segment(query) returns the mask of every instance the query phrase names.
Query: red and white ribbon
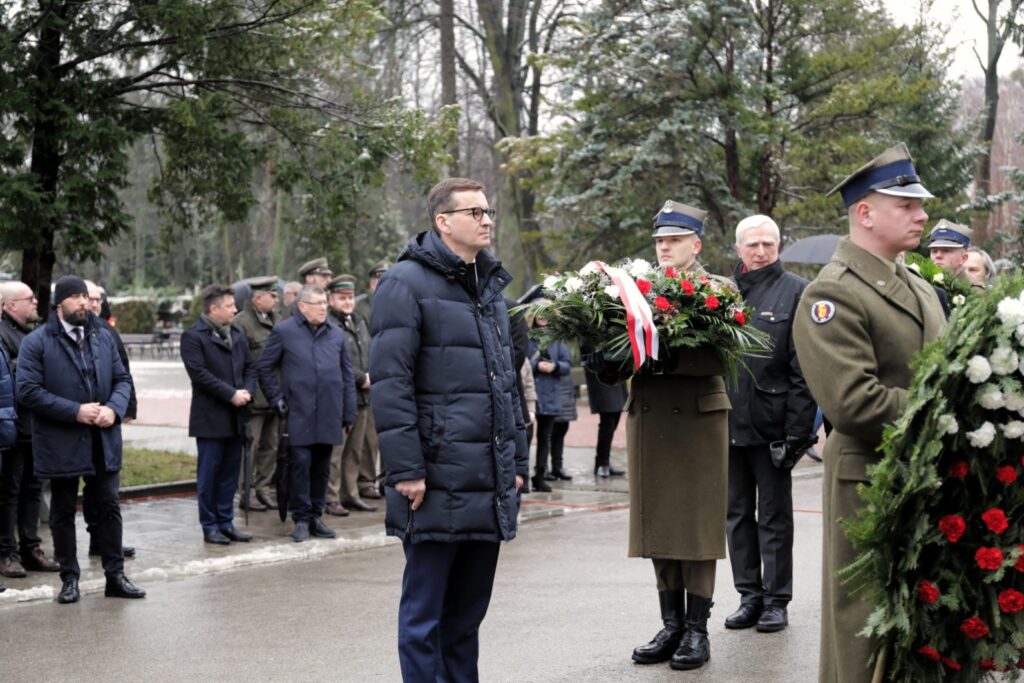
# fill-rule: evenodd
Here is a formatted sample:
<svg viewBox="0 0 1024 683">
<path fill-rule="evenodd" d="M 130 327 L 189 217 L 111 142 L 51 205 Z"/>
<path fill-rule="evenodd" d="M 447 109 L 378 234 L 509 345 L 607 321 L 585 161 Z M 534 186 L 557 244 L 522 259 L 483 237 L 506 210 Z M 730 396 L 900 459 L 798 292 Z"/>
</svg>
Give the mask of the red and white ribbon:
<svg viewBox="0 0 1024 683">
<path fill-rule="evenodd" d="M 591 262 L 602 272 L 608 275 L 618 290 L 620 299 L 625 309 L 627 317 L 627 327 L 634 360 L 634 369 L 638 370 L 649 357 L 657 361 L 659 345 L 658 333 L 654 323 L 652 309 L 632 277 L 620 268 L 610 266 L 600 261 Z"/>
</svg>

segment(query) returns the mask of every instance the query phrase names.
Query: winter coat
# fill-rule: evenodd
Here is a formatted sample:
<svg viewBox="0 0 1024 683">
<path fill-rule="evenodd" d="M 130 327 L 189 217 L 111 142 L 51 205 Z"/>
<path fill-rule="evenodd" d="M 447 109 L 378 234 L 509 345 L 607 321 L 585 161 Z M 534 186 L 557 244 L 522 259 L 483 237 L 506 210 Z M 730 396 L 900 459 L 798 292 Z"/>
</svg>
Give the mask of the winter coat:
<svg viewBox="0 0 1024 683">
<path fill-rule="evenodd" d="M 269 314 L 260 314 L 250 299 L 239 313 L 234 318 L 232 325 L 242 333 L 254 362 L 258 360 L 278 318 L 276 310 L 272 310 Z M 257 382 L 256 391 L 253 395 L 253 401 L 249 404 L 250 410 L 253 414 L 266 414 L 273 411 Z"/>
<path fill-rule="evenodd" d="M 6 351 L 0 346 L 0 449 L 5 449 L 13 446 L 17 439 L 18 434 L 17 421 L 17 415 L 15 405 L 15 392 L 14 379 L 10 369 Z"/>
<path fill-rule="evenodd" d="M 131 390 L 125 418 L 137 419 L 137 396 L 133 378 L 131 376 L 130 361 L 128 352 L 115 328 L 103 317 L 96 316 L 95 321 L 99 326 L 108 332 L 115 343 L 117 351 L 131 382 Z"/>
<path fill-rule="evenodd" d="M 7 354 L 12 375 L 16 383 L 18 357 L 22 341 L 33 329 L 22 325 L 18 322 L 5 311 L 0 316 L 0 340 Z M 19 441 L 27 443 L 31 442 L 31 414 L 28 409 L 18 410 L 17 424 Z"/>
<path fill-rule="evenodd" d="M 527 356 L 534 374 L 535 387 L 537 394 L 537 415 L 564 416 L 566 409 L 566 394 L 565 379 L 567 378 L 571 389 L 571 358 L 569 350 L 563 341 L 555 341 L 546 349 L 541 349 L 536 340 L 530 339 Z M 555 363 L 555 370 L 551 373 L 543 373 L 538 369 L 539 363 L 547 360 Z"/>
<path fill-rule="evenodd" d="M 780 260 L 770 265 L 753 271 L 744 272 L 742 262 L 736 269 L 734 276 L 747 305 L 755 310 L 752 326 L 770 335 L 773 346 L 770 356 L 750 356 L 745 359 L 747 369 L 740 368 L 736 381 L 730 384 L 729 395 L 733 407 L 729 415 L 730 445 L 743 447 L 764 445 L 790 437 L 807 438 L 812 434 L 816 407 L 801 370 L 792 336 L 793 323 L 801 294 L 808 283 L 803 278 L 785 271 Z"/>
<path fill-rule="evenodd" d="M 249 415 L 248 405 L 236 408 L 231 402 L 236 391 L 243 388 L 255 396 L 256 388 L 255 364 L 241 331 L 229 326 L 232 340 L 231 347 L 201 318 L 181 335 L 180 354 L 192 384 L 192 396 L 189 421 L 189 436 L 203 438 L 229 438 L 243 436 Z"/>
<path fill-rule="evenodd" d="M 33 468 L 36 476 L 45 479 L 96 475 L 93 460 L 93 430 L 98 430 L 101 438 L 104 466 L 107 472 L 120 471 L 122 463 L 121 420 L 125 417 L 131 388 L 131 380 L 120 359 L 112 335 L 96 324 L 94 315 L 89 313 L 83 335 L 93 362 L 91 373 L 82 359 L 83 354 L 64 330 L 57 313 L 52 311 L 46 323 L 25 337 L 20 349 L 16 379 L 18 404 L 32 413 Z M 112 409 L 118 418 L 111 427 L 101 428 L 76 422 L 81 403 L 97 402 Z M 91 384 L 94 372 L 96 385 Z"/>
<path fill-rule="evenodd" d="M 334 317 L 335 322 L 347 333 L 348 347 L 353 367 L 354 380 L 357 396 L 357 405 L 361 407 L 368 406 L 370 401 L 370 391 L 362 387 L 368 375 L 369 365 L 369 353 L 371 341 L 368 323 L 357 314 Z"/>
<path fill-rule="evenodd" d="M 346 333 L 329 319 L 315 330 L 297 309 L 293 315 L 275 326 L 257 362 L 258 380 L 271 406 L 283 398 L 288 406 L 287 426 L 291 446 L 303 446 L 317 444 L 342 444 L 344 439 L 344 427 L 355 422 L 357 411 L 356 392 Z M 276 377 L 280 371 L 280 384 Z"/>
<path fill-rule="evenodd" d="M 591 414 L 610 413 L 620 413 L 624 408 L 628 395 L 628 389 L 626 384 L 619 384 L 610 386 L 600 382 L 595 374 L 589 371 L 585 371 L 585 376 L 589 406 Z"/>
<path fill-rule="evenodd" d="M 501 294 L 512 278 L 488 252 L 479 252 L 474 266 L 459 259 L 433 230 L 410 239 L 398 262 L 383 275 L 373 299 L 370 364 L 372 404 L 386 476 L 387 533 L 409 541 L 497 541 L 514 539 L 519 505 L 515 479 L 528 473 L 528 451 L 516 383 L 507 308 Z M 425 478 L 427 490 L 420 508 L 414 512 L 393 486 L 398 482 Z"/>
</svg>

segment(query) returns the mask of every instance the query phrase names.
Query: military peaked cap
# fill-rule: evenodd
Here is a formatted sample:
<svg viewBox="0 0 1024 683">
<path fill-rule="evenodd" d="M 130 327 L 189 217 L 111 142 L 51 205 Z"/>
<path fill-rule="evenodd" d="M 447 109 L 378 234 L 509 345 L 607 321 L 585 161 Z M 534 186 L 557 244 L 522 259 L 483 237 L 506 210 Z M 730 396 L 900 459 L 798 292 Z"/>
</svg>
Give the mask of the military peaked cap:
<svg viewBox="0 0 1024 683">
<path fill-rule="evenodd" d="M 659 237 L 695 234 L 699 237 L 703 234 L 704 222 L 707 212 L 668 199 L 654 218 L 655 231 L 652 236 Z"/>
<path fill-rule="evenodd" d="M 900 142 L 855 171 L 836 186 L 826 196 L 839 192 L 847 208 L 870 193 L 876 192 L 893 196 L 925 199 L 934 197 L 922 184 L 913 165 L 909 151 L 905 144 Z"/>
<path fill-rule="evenodd" d="M 945 219 L 941 219 L 934 227 L 929 235 L 929 248 L 934 247 L 939 247 L 968 248 L 971 244 L 971 238 L 973 231 L 967 226 L 951 222 Z"/>
</svg>

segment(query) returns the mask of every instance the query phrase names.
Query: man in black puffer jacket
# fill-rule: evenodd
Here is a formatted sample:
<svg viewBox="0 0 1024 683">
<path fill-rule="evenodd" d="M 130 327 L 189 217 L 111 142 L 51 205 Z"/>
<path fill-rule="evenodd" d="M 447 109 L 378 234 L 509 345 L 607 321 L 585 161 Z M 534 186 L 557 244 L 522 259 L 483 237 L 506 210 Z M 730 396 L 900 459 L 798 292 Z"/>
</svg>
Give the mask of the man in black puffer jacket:
<svg viewBox="0 0 1024 683">
<path fill-rule="evenodd" d="M 373 298 L 370 363 L 371 399 L 386 476 L 386 531 L 403 540 L 406 564 L 399 614 L 399 656 L 405 681 L 477 680 L 478 632 L 489 603 L 500 541 L 515 538 L 520 489 L 529 467 L 524 425 L 516 387 L 507 308 L 501 293 L 512 278 L 488 252 L 494 217 L 479 182 L 463 178 L 450 178 L 433 187 L 428 197 L 428 214 L 433 228 L 411 239 L 396 264 L 384 274 Z"/>
<path fill-rule="evenodd" d="M 741 596 L 741 606 L 725 621 L 726 628 L 748 628 L 756 625 L 759 632 L 781 631 L 788 623 L 787 606 L 792 596 L 792 558 L 793 530 L 791 468 L 809 446 L 817 407 L 801 372 L 792 337 L 792 326 L 799 300 L 808 281 L 784 270 L 779 259 L 780 232 L 773 219 L 757 215 L 742 220 L 736 228 L 736 248 L 740 259 L 734 277 L 748 306 L 756 309 L 752 326 L 770 334 L 774 348 L 769 357 L 747 357 L 748 369 L 741 369 L 735 382 L 729 384 L 729 396 L 733 406 L 729 416 L 729 496 L 727 522 L 727 537 L 735 587 Z M 772 449 L 785 457 L 773 464 Z"/>
</svg>

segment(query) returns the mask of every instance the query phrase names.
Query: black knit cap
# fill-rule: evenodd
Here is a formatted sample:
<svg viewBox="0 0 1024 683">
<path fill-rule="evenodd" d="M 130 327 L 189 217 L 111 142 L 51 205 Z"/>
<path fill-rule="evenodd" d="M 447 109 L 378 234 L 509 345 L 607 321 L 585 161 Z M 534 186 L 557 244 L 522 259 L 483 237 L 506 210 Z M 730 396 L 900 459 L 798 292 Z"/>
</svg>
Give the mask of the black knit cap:
<svg viewBox="0 0 1024 683">
<path fill-rule="evenodd" d="M 73 295 L 81 293 L 88 295 L 88 287 L 83 279 L 74 275 L 65 275 L 58 279 L 55 285 L 53 303 L 55 306 L 60 304 L 64 300 Z"/>
</svg>

